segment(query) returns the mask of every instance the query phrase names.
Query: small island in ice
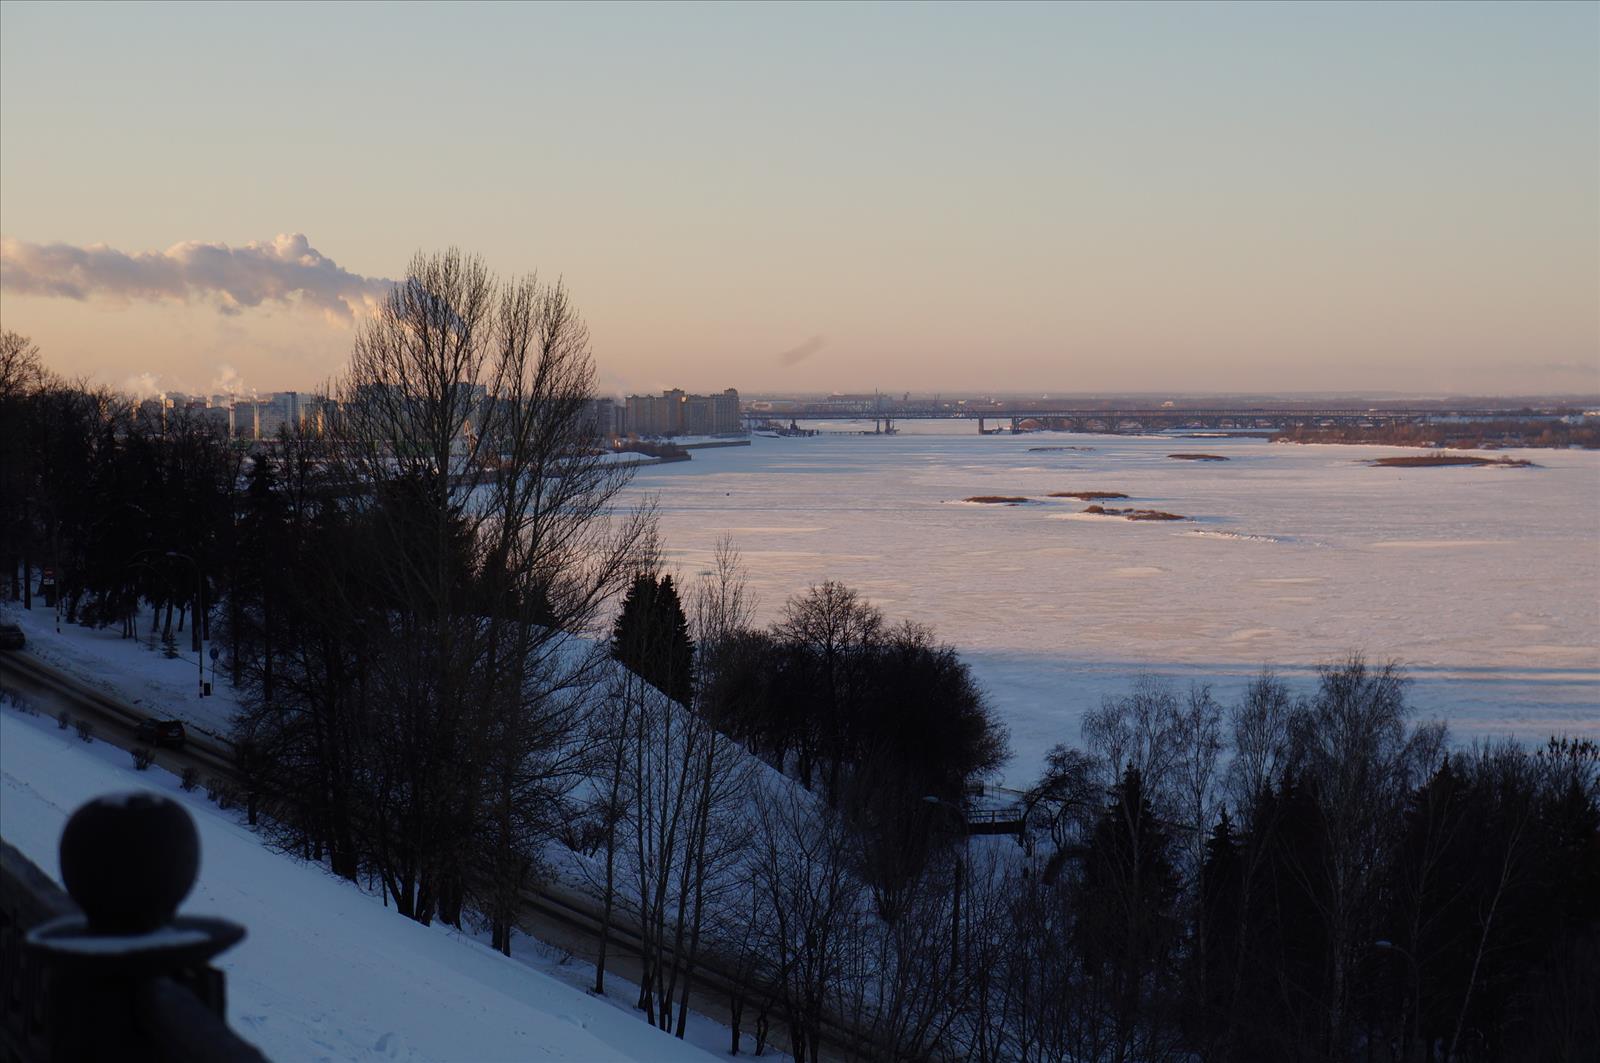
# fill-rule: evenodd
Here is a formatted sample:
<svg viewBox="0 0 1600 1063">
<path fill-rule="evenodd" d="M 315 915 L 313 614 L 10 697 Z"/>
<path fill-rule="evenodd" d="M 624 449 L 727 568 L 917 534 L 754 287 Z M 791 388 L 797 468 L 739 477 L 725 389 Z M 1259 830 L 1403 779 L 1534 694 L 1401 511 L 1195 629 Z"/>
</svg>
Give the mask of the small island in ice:
<svg viewBox="0 0 1600 1063">
<path fill-rule="evenodd" d="M 1470 466 L 1537 467 L 1532 461 L 1507 457 L 1493 458 L 1457 453 L 1439 453 L 1435 454 L 1393 456 L 1369 460 L 1368 464 L 1377 467 L 1425 467 Z"/>
<path fill-rule="evenodd" d="M 1086 507 L 1083 512 L 1089 514 L 1109 516 L 1120 516 L 1132 521 L 1174 521 L 1189 520 L 1184 516 L 1160 510 L 1126 508 L 1122 509 L 1104 507 L 1096 504 Z"/>
</svg>

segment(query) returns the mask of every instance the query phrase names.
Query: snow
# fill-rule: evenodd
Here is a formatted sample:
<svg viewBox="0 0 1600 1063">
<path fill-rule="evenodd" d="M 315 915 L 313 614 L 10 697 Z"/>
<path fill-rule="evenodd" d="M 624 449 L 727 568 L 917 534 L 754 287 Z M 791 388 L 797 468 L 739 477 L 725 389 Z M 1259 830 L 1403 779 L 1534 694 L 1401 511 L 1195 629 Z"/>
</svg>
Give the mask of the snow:
<svg viewBox="0 0 1600 1063">
<path fill-rule="evenodd" d="M 505 958 L 473 938 L 445 927 L 422 927 L 385 908 L 378 899 L 311 866 L 266 849 L 251 831 L 158 768 L 134 774 L 127 753 L 101 742 L 87 746 L 43 716 L 25 716 L 8 706 L 0 710 L 0 834 L 48 873 L 56 873 L 58 837 L 70 812 L 93 796 L 132 789 L 151 789 L 181 802 L 193 816 L 201 838 L 202 870 L 182 912 L 216 914 L 247 926 L 247 938 L 215 961 L 228 977 L 228 1023 L 276 1060 L 378 1061 L 613 1060 L 706 1061 L 726 1044 L 727 1030 L 696 1016 L 687 1043 L 653 1029 L 626 1006 L 637 990 L 617 980 L 613 1000 L 594 997 L 577 988 L 591 976 L 586 964 L 563 964 L 524 943 L 518 958 Z"/>
<path fill-rule="evenodd" d="M 148 639 L 151 610 L 142 608 L 139 614 L 139 639 L 122 639 L 120 624 L 98 629 L 71 624 L 61 618 L 58 633 L 56 611 L 36 595 L 32 611 L 24 609 L 21 601 L 0 603 L 0 615 L 23 626 L 28 652 L 155 717 L 180 719 L 190 728 L 220 738 L 226 738 L 239 703 L 227 681 L 226 668 L 217 669 L 212 696 L 199 697 L 199 672 L 187 629 L 178 636 L 178 658 L 166 659 L 158 641 L 152 650 Z M 205 681 L 213 682 L 213 668 L 209 655 L 210 642 L 203 645 Z"/>
<path fill-rule="evenodd" d="M 133 936 L 75 936 L 68 934 L 60 934 L 51 939 L 52 946 L 60 952 L 84 955 L 117 955 L 131 953 L 148 953 L 160 950 L 180 950 L 204 943 L 212 939 L 204 930 L 169 926 L 145 934 Z"/>
<path fill-rule="evenodd" d="M 751 447 L 698 451 L 693 462 L 640 469 L 629 491 L 658 496 L 666 556 L 687 577 L 706 569 L 717 538 L 729 534 L 742 551 L 763 622 L 775 618 L 788 596 L 826 578 L 841 579 L 897 618 L 926 621 L 963 654 L 1011 730 L 1017 754 L 1005 781 L 1027 786 L 1055 742 L 1079 743 L 1081 716 L 1108 694 L 1122 694 L 1140 672 L 1209 683 L 1226 699 L 1267 663 L 1304 690 L 1314 682 L 1314 668 L 1352 651 L 1405 663 L 1420 715 L 1448 719 L 1458 740 L 1509 734 L 1536 743 L 1555 731 L 1600 736 L 1600 452 L 1532 449 L 1496 453 L 1535 461 L 1540 468 L 1374 468 L 1361 463 L 1404 448 L 1275 444 L 1248 438 L 1207 439 L 1205 448 L 1231 460 L 1201 463 L 1169 460 L 1184 444 L 1169 437 L 1089 436 L 1049 433 L 979 437 L 973 421 L 904 421 L 897 436 L 754 437 Z M 1086 502 L 1044 496 L 1067 490 L 1123 491 L 1133 497 L 1106 504 L 1173 511 L 1193 519 L 1162 524 L 1080 514 Z M 1011 506 L 946 503 L 978 495 L 1028 495 L 1035 504 Z M 807 426 L 859 429 L 861 421 Z"/>
</svg>

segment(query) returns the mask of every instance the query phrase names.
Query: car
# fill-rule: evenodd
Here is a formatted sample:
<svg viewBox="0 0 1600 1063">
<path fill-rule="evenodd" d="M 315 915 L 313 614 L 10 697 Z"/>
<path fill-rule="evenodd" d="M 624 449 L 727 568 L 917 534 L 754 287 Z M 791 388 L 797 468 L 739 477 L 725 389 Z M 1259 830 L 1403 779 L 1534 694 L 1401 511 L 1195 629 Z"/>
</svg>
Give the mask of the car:
<svg viewBox="0 0 1600 1063">
<path fill-rule="evenodd" d="M 176 720 L 158 720 L 153 718 L 142 720 L 137 726 L 135 732 L 136 740 L 152 745 L 174 748 L 182 748 L 186 741 L 186 732 L 183 722 Z"/>
<path fill-rule="evenodd" d="M 0 649 L 19 650 L 24 648 L 26 640 L 20 625 L 13 623 L 0 623 Z"/>
</svg>

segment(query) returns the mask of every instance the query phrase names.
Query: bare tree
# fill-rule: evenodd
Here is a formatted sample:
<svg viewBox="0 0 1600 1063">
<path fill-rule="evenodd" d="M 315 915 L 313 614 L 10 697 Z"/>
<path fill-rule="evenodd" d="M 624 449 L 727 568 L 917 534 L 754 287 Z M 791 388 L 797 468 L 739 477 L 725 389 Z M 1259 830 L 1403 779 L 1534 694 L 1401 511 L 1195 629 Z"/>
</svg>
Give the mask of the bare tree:
<svg viewBox="0 0 1600 1063">
<path fill-rule="evenodd" d="M 1228 713 L 1232 730 L 1232 757 L 1227 770 L 1226 785 L 1236 812 L 1242 815 L 1248 811 L 1264 788 L 1271 786 L 1283 768 L 1289 755 L 1292 725 L 1297 705 L 1287 685 L 1271 670 L 1263 669 L 1247 687 L 1241 700 Z"/>
<path fill-rule="evenodd" d="M 1082 726 L 1085 742 L 1104 764 L 1106 788 L 1116 785 L 1129 768 L 1139 773 L 1148 794 L 1159 806 L 1167 797 L 1180 754 L 1179 700 L 1169 684 L 1154 676 L 1142 675 L 1136 679 L 1131 693 L 1120 698 L 1104 697 L 1101 707 L 1086 714 Z"/>
<path fill-rule="evenodd" d="M 348 369 L 335 390 L 338 403 L 322 461 L 325 503 L 319 521 L 341 563 L 327 572 L 319 610 L 329 619 L 283 655 L 274 693 L 322 699 L 320 730 L 347 737 L 346 788 L 327 796 L 334 820 L 361 824 L 361 853 L 402 913 L 425 923 L 438 916 L 458 925 L 469 893 L 488 903 L 502 948 L 506 945 L 505 899 L 521 876 L 530 821 L 514 824 L 516 807 L 549 802 L 582 761 L 562 748 L 577 739 L 567 692 L 582 686 L 593 663 L 573 646 L 632 570 L 635 544 L 647 538 L 651 514 L 617 508 L 629 472 L 601 454 L 583 410 L 594 380 L 586 330 L 565 288 L 528 277 L 501 283 L 477 258 L 454 251 L 417 256 L 378 313 L 361 327 Z M 316 760 L 323 746 L 306 736 L 292 743 Z M 298 655 L 304 680 L 283 674 Z"/>
<path fill-rule="evenodd" d="M 1405 793 L 1421 778 L 1419 750 L 1437 745 L 1433 736 L 1408 734 L 1404 676 L 1396 662 L 1373 667 L 1354 654 L 1340 664 L 1322 667 L 1318 692 L 1295 721 L 1295 755 L 1315 793 L 1321 833 L 1320 864 L 1299 869 L 1311 895 L 1318 898 L 1328 942 L 1328 995 L 1324 1025 L 1328 1051 L 1338 1054 L 1349 1044 L 1353 965 L 1374 939 L 1377 910 L 1372 892 L 1377 872 L 1400 825 L 1390 811 L 1403 805 Z"/>
<path fill-rule="evenodd" d="M 796 1060 L 818 1063 L 824 1019 L 848 989 L 843 983 L 866 916 L 862 886 L 852 872 L 851 839 L 839 815 L 819 805 L 808 793 L 784 785 L 760 793 L 756 804 L 757 830 L 752 847 L 752 863 L 759 913 L 760 941 L 773 970 L 779 1003 L 790 1032 L 790 1048 Z"/>
<path fill-rule="evenodd" d="M 689 770 L 694 773 L 690 834 L 684 886 L 680 891 L 675 957 L 683 966 L 676 1032 L 679 1038 L 684 1037 L 688 1001 L 708 909 L 727 919 L 726 902 L 743 897 L 742 883 L 729 872 L 744 858 L 749 836 L 745 813 L 752 794 L 755 768 L 746 752 L 718 730 L 696 694 L 694 744 L 697 748 Z M 702 668 L 748 629 L 756 604 L 748 592 L 740 555 L 728 537 L 717 542 L 712 570 L 702 574 L 691 597 L 691 629 Z M 689 940 L 685 950 L 684 931 L 687 913 Z"/>
<path fill-rule="evenodd" d="M 605 830 L 601 955 L 596 974 L 596 991 L 603 991 L 605 951 L 614 909 L 618 908 L 639 927 L 644 967 L 639 1003 L 651 1021 L 682 1036 L 707 913 L 721 909 L 738 883 L 730 869 L 744 857 L 751 757 L 715 727 L 694 695 L 683 705 L 671 693 L 694 688 L 679 671 L 678 646 L 685 628 L 669 578 L 640 573 L 616 627 L 615 666 L 604 708 L 596 718 L 603 748 L 599 810 Z M 690 595 L 688 631 L 701 659 L 714 659 L 748 623 L 751 609 L 736 551 L 726 541 L 718 546 L 714 569 L 702 575 Z"/>
<path fill-rule="evenodd" d="M 10 330 L 0 331 L 0 400 L 30 393 L 42 386 L 48 375 L 39 356 L 39 348 L 29 338 Z"/>
</svg>

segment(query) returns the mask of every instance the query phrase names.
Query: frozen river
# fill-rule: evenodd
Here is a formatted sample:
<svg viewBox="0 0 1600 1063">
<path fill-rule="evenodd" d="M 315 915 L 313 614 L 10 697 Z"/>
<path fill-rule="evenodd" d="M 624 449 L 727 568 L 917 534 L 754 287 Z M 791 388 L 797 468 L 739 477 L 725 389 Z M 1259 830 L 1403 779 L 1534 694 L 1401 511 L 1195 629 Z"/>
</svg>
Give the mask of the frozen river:
<svg viewBox="0 0 1600 1063">
<path fill-rule="evenodd" d="M 731 535 L 743 555 L 764 621 L 775 617 L 788 596 L 828 577 L 855 587 L 888 615 L 928 622 L 968 660 L 1013 734 L 1012 784 L 1031 782 L 1049 745 L 1078 741 L 1081 714 L 1143 672 L 1209 682 L 1226 701 L 1266 663 L 1305 689 L 1315 666 L 1357 650 L 1374 659 L 1399 658 L 1412 678 L 1411 699 L 1423 715 L 1447 718 L 1457 739 L 1512 734 L 1536 742 L 1554 731 L 1600 735 L 1600 452 L 1518 450 L 1541 468 L 1374 468 L 1364 458 L 1414 452 L 1388 447 L 1296 446 L 1254 440 L 1087 436 L 1049 433 L 979 437 L 972 422 L 906 422 L 896 437 L 754 438 L 753 446 L 695 451 L 692 462 L 641 468 L 630 491 L 658 495 L 668 560 L 686 578 L 702 570 L 719 535 Z M 1044 498 L 1052 491 L 1126 492 L 1132 500 L 1105 505 L 1162 509 L 1193 518 L 1183 523 L 1149 523 L 1083 515 L 1084 501 Z M 1030 504 L 1001 507 L 960 502 L 971 495 L 1028 495 Z M 1194 450 L 1226 456 L 1227 462 L 1177 462 L 1166 455 Z"/>
</svg>

